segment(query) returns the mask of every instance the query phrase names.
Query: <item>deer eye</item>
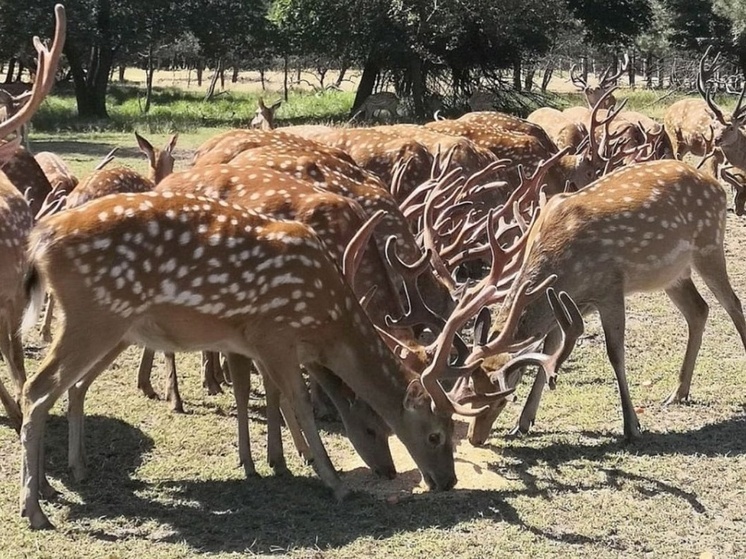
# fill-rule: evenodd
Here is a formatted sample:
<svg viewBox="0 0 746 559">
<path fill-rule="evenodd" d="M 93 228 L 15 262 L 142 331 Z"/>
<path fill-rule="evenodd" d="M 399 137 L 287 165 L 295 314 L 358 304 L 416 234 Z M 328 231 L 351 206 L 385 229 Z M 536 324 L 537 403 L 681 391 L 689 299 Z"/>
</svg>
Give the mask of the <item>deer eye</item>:
<svg viewBox="0 0 746 559">
<path fill-rule="evenodd" d="M 431 446 L 436 447 L 440 445 L 441 441 L 441 434 L 439 433 L 431 433 L 428 437 L 428 441 Z"/>
</svg>

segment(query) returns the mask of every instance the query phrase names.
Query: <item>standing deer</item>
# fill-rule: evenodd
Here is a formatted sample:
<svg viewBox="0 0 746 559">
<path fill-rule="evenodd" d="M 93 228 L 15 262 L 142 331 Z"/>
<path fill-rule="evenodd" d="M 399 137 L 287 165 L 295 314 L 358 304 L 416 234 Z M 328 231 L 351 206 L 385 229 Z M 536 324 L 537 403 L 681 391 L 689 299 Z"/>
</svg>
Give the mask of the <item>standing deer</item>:
<svg viewBox="0 0 746 559">
<path fill-rule="evenodd" d="M 21 138 L 18 132 L 38 108 L 52 87 L 65 33 L 64 9 L 58 5 L 55 9 L 57 20 L 54 43 L 50 51 L 44 47 L 38 37 L 34 37 L 34 46 L 38 54 L 38 65 L 37 80 L 24 106 L 0 124 L 0 139 L 6 139 L 15 132 L 17 137 L 0 145 L 0 238 L 0 352 L 8 364 L 13 382 L 13 396 L 0 381 L 0 400 L 14 428 L 20 429 L 21 411 L 17 403 L 25 380 L 24 358 L 20 330 L 24 304 L 23 279 L 28 269 L 26 243 L 36 215 L 45 212 L 44 202 L 49 192 L 30 192 L 35 197 L 33 209 L 19 190 L 23 191 L 24 177 L 19 168 L 8 165 L 8 161 L 16 160 Z M 7 173 L 10 167 L 17 172 L 18 181 L 11 181 Z M 37 166 L 31 166 L 33 171 L 41 170 Z M 31 181 L 37 175 L 32 174 Z"/>
<path fill-rule="evenodd" d="M 571 79 L 572 83 L 582 92 L 586 100 L 588 107 L 594 107 L 603 96 L 614 86 L 616 82 L 627 69 L 629 62 L 629 56 L 625 53 L 624 60 L 621 66 L 615 74 L 609 75 L 612 66 L 606 68 L 599 78 L 597 86 L 590 86 L 587 82 L 581 75 L 577 73 L 577 66 L 573 65 L 570 71 Z M 616 104 L 616 98 L 612 95 L 608 95 L 601 108 L 609 109 Z"/>
<path fill-rule="evenodd" d="M 29 323 L 39 309 L 45 283 L 56 296 L 65 318 L 39 371 L 23 385 L 23 450 L 21 510 L 34 528 L 51 527 L 38 502 L 44 470 L 42 445 L 45 421 L 54 402 L 83 379 L 100 374 L 131 342 L 167 351 L 212 349 L 251 358 L 278 386 L 294 410 L 313 453 L 315 470 L 340 499 L 348 493 L 332 466 L 316 428 L 299 366 L 325 367 L 363 398 L 390 426 L 411 453 L 429 487 L 446 491 L 455 485 L 451 413 L 475 414 L 449 398 L 433 375 L 422 379 L 402 366 L 383 343 L 312 230 L 296 222 L 272 220 L 238 206 L 207 198 L 165 192 L 126 194 L 106 197 L 43 220 L 30 238 Z M 233 375 L 233 383 L 248 382 L 242 375 Z"/>
<path fill-rule="evenodd" d="M 689 336 L 677 387 L 666 400 L 666 404 L 682 402 L 689 398 L 692 375 L 708 313 L 708 307 L 690 277 L 695 270 L 730 316 L 746 349 L 746 325 L 740 301 L 733 291 L 727 275 L 723 244 L 726 222 L 726 194 L 716 180 L 683 163 L 674 161 L 655 161 L 626 167 L 602 178 L 582 191 L 559 195 L 549 201 L 531 230 L 522 267 L 507 300 L 516 297 L 519 285 L 537 283 L 550 274 L 556 274 L 555 288 L 566 291 L 585 312 L 594 307 L 599 313 L 605 337 L 608 356 L 616 375 L 621 398 L 625 439 L 632 439 L 640 435 L 639 423 L 629 393 L 624 355 L 625 297 L 634 292 L 664 290 L 688 322 Z M 550 308 L 545 302 L 537 300 L 526 307 L 515 331 L 519 339 L 550 334 L 547 345 L 550 349 L 558 342 Z M 546 378 L 539 374 L 513 433 L 526 433 L 534 420 Z M 517 381 L 517 374 L 499 379 L 499 385 L 513 387 Z"/>
</svg>

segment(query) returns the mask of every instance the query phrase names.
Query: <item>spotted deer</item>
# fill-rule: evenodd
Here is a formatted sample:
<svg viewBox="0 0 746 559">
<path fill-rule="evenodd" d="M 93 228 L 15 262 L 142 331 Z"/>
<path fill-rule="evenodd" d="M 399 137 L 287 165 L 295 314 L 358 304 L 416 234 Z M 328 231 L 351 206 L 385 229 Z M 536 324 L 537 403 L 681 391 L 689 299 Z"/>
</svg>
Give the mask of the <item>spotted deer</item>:
<svg viewBox="0 0 746 559">
<path fill-rule="evenodd" d="M 518 165 L 528 168 L 535 168 L 540 161 L 548 159 L 557 153 L 556 149 L 549 151 L 535 136 L 496 129 L 488 126 L 462 121 L 439 121 L 425 124 L 429 128 L 443 133 L 466 137 L 479 146 L 490 151 L 499 159 L 508 159 L 514 162 L 503 179 L 514 185 L 518 185 Z M 556 166 L 548 172 L 546 179 L 548 196 L 564 191 L 568 183 L 580 189 L 594 180 L 604 165 L 594 157 L 564 154 L 557 162 Z"/>
<path fill-rule="evenodd" d="M 450 399 L 432 374 L 423 380 L 403 366 L 385 346 L 313 231 L 298 222 L 272 220 L 237 205 L 198 196 L 151 192 L 110 196 L 45 219 L 30 236 L 29 323 L 39 308 L 45 283 L 57 298 L 65 318 L 39 371 L 23 385 L 23 443 L 21 511 L 33 528 L 51 527 L 37 500 L 43 483 L 43 428 L 52 404 L 84 378 L 99 375 L 128 344 L 136 343 L 166 351 L 211 349 L 250 358 L 277 384 L 293 409 L 314 456 L 314 468 L 339 499 L 348 493 L 333 468 L 316 428 L 299 366 L 327 368 L 369 404 L 387 422 L 412 455 L 429 487 L 446 491 L 455 485 L 451 413 L 475 413 Z M 248 382 L 248 376 L 233 375 L 233 383 Z"/>
<path fill-rule="evenodd" d="M 387 120 L 392 120 L 396 119 L 398 115 L 399 99 L 395 93 L 382 91 L 369 95 L 358 107 L 350 119 L 350 122 L 362 114 L 364 120 L 371 121 L 378 117 L 380 120 L 385 113 Z"/>
<path fill-rule="evenodd" d="M 26 244 L 36 216 L 43 214 L 49 190 L 37 193 L 28 188 L 37 175 L 38 165 L 25 166 L 31 176 L 27 180 L 18 165 L 17 155 L 19 151 L 21 138 L 18 131 L 34 114 L 52 87 L 65 33 L 64 10 L 59 4 L 55 9 L 57 20 L 54 42 L 50 51 L 35 37 L 33 43 L 38 55 L 38 68 L 36 82 L 24 105 L 14 114 L 0 124 L 0 138 L 7 140 L 0 145 L 0 352 L 8 365 L 13 382 L 12 395 L 0 381 L 0 400 L 14 428 L 19 431 L 22 419 L 21 408 L 18 403 L 26 377 L 20 328 L 22 321 L 24 301 L 23 279 L 28 270 Z M 23 191 L 34 197 L 30 205 L 24 197 Z M 8 171 L 15 171 L 16 182 L 9 177 Z M 15 133 L 15 138 L 9 139 Z"/>
<path fill-rule="evenodd" d="M 274 119 L 276 110 L 282 105 L 282 99 L 269 106 L 265 105 L 262 97 L 259 97 L 258 102 L 258 107 L 254 116 L 250 123 L 250 128 L 256 128 L 264 130 L 271 130 L 275 128 L 275 124 Z"/>
<path fill-rule="evenodd" d="M 44 151 L 35 154 L 34 158 L 43 172 L 49 182 L 52 189 L 67 195 L 73 190 L 78 183 L 78 178 L 74 175 L 69 167 L 60 156 L 51 152 Z"/>
<path fill-rule="evenodd" d="M 666 400 L 667 404 L 682 402 L 689 398 L 692 375 L 709 309 L 690 278 L 696 271 L 732 320 L 746 349 L 746 326 L 741 305 L 729 282 L 723 248 L 726 213 L 726 194 L 717 181 L 681 162 L 666 160 L 628 166 L 608 175 L 581 191 L 551 198 L 530 231 L 524 261 L 507 301 L 516 296 L 518 286 L 527 281 L 530 286 L 550 274 L 556 275 L 555 288 L 567 292 L 585 313 L 593 307 L 600 313 L 608 357 L 615 372 L 621 398 L 625 438 L 632 439 L 640 435 L 639 422 L 629 394 L 624 355 L 625 297 L 634 292 L 664 290 L 688 322 L 689 336 L 677 387 Z M 515 330 L 517 338 L 549 335 L 547 344 L 550 349 L 558 342 L 549 306 L 541 299 L 527 306 Z M 538 375 L 514 432 L 526 433 L 534 421 L 545 380 L 544 375 Z M 514 386 L 518 375 L 509 375 L 499 380 L 501 386 Z M 497 321 L 494 330 L 499 331 L 503 318 Z"/>
<path fill-rule="evenodd" d="M 41 209 L 47 196 L 52 192 L 52 187 L 44 172 L 29 150 L 20 145 L 9 145 L 8 150 L 2 170 L 8 179 L 29 201 L 32 213 L 36 215 Z"/>
<path fill-rule="evenodd" d="M 568 148 L 574 153 L 578 152 L 588 135 L 588 131 L 586 127 L 583 123 L 571 120 L 559 110 L 548 107 L 544 107 L 534 111 L 528 116 L 527 120 L 542 127 L 546 132 L 549 137 L 559 149 Z"/>
<path fill-rule="evenodd" d="M 603 96 L 607 92 L 612 88 L 627 69 L 629 64 L 629 57 L 625 52 L 624 61 L 615 74 L 609 75 L 612 65 L 606 68 L 599 78 L 597 86 L 590 86 L 587 82 L 581 75 L 577 73 L 577 66 L 573 65 L 570 72 L 572 82 L 583 94 L 587 103 L 588 107 L 594 107 Z M 602 107 L 607 109 L 616 104 L 616 99 L 612 94 L 606 98 Z"/>
<path fill-rule="evenodd" d="M 402 189 L 410 191 L 429 178 L 433 160 L 433 154 L 415 138 L 387 133 L 387 131 L 376 128 L 332 128 L 326 131 L 312 132 L 294 130 L 293 133 L 346 152 L 358 166 L 372 173 L 391 189 L 397 166 L 400 162 L 406 162 L 405 167 L 399 175 L 399 182 Z"/>
<path fill-rule="evenodd" d="M 538 141 L 543 148 L 549 151 L 556 151 L 557 147 L 544 130 L 539 126 L 527 120 L 505 113 L 494 111 L 475 111 L 461 116 L 457 121 L 475 124 L 479 126 L 510 132 L 532 136 Z"/>
</svg>

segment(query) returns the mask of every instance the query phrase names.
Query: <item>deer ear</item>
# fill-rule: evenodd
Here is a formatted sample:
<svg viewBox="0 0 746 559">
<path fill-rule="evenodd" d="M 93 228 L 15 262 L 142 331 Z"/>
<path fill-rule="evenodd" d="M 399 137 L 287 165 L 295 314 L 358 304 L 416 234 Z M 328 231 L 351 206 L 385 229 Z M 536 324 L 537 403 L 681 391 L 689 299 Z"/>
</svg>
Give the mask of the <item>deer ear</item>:
<svg viewBox="0 0 746 559">
<path fill-rule="evenodd" d="M 139 149 L 142 153 L 146 155 L 153 165 L 155 160 L 155 156 L 154 149 L 150 142 L 135 132 L 135 134 Z"/>
<path fill-rule="evenodd" d="M 270 110 L 273 112 L 282 105 L 282 100 L 279 101 L 275 102 L 272 106 L 271 104 Z"/>
<path fill-rule="evenodd" d="M 172 153 L 178 139 L 178 133 L 176 133 L 171 136 L 164 149 L 164 151 L 169 152 L 167 153 Z"/>
<path fill-rule="evenodd" d="M 407 388 L 403 404 L 404 409 L 408 411 L 414 411 L 418 409 L 426 408 L 429 409 L 429 396 L 418 378 L 410 382 Z"/>
</svg>

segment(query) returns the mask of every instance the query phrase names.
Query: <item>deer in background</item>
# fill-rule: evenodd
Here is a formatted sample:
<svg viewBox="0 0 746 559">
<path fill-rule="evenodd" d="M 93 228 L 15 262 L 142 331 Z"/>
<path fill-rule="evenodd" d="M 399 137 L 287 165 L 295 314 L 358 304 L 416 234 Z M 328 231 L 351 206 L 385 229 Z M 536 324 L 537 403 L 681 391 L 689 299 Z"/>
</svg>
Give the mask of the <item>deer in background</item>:
<svg viewBox="0 0 746 559">
<path fill-rule="evenodd" d="M 551 198 L 530 231 L 522 267 L 507 299 L 516 297 L 520 284 L 535 285 L 549 274 L 556 274 L 555 289 L 566 291 L 585 313 L 593 307 L 600 313 L 608 357 L 615 372 L 621 397 L 625 439 L 633 439 L 640 435 L 639 422 L 629 394 L 624 353 L 625 297 L 634 292 L 664 290 L 688 322 L 689 336 L 677 387 L 666 400 L 666 404 L 684 402 L 689 398 L 692 375 L 709 309 L 690 277 L 695 270 L 730 316 L 746 349 L 746 325 L 740 301 L 733 291 L 727 275 L 723 244 L 726 224 L 726 194 L 716 180 L 679 161 L 656 161 L 626 167 L 602 178 L 584 190 Z M 557 337 L 550 307 L 541 299 L 527 306 L 515 330 L 518 339 L 549 334 L 544 351 L 556 347 Z M 554 380 L 538 374 L 514 433 L 526 433 L 534 421 L 545 382 Z M 515 387 L 519 374 L 500 377 L 497 384 L 504 388 Z M 493 328 L 498 332 L 505 316 Z"/>
<path fill-rule="evenodd" d="M 258 102 L 258 107 L 253 118 L 250 122 L 250 128 L 255 128 L 263 130 L 271 130 L 275 128 L 275 123 L 274 119 L 276 110 L 282 105 L 282 99 L 269 106 L 265 105 L 262 97 L 259 97 Z"/>
<path fill-rule="evenodd" d="M 572 83 L 583 93 L 588 107 L 594 107 L 599 101 L 610 89 L 616 85 L 616 82 L 628 68 L 629 58 L 625 52 L 624 61 L 616 73 L 609 75 L 612 66 L 608 66 L 601 75 L 596 86 L 590 86 L 581 74 L 577 74 L 577 65 L 573 65 L 570 71 L 571 79 Z M 609 109 L 616 104 L 616 99 L 613 95 L 609 95 L 605 99 L 601 108 Z"/>
<path fill-rule="evenodd" d="M 395 93 L 383 91 L 369 95 L 359 106 L 348 122 L 351 122 L 362 114 L 364 120 L 371 121 L 377 118 L 381 118 L 382 114 L 386 114 L 388 120 L 394 120 L 398 117 L 399 99 Z"/>
</svg>

